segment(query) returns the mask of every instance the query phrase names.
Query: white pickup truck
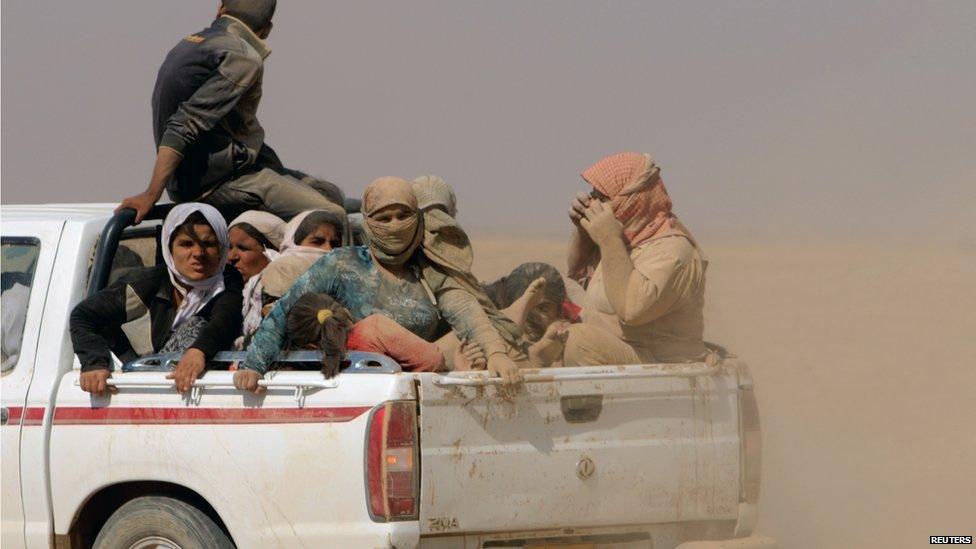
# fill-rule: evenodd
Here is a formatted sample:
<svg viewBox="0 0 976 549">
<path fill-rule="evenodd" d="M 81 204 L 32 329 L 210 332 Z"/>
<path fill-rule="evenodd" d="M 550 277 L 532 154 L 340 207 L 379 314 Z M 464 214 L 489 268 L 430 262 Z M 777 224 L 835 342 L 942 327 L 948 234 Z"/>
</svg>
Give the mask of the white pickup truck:
<svg viewBox="0 0 976 549">
<path fill-rule="evenodd" d="M 4 350 L 2 378 L 2 547 L 8 549 L 23 547 L 192 548 L 208 547 L 641 548 L 774 548 L 774 541 L 754 534 L 760 474 L 758 413 L 747 368 L 729 356 L 721 366 L 660 364 L 554 369 L 527 374 L 525 384 L 508 389 L 480 373 L 408 374 L 387 357 L 351 353 L 349 367 L 331 381 L 316 372 L 280 371 L 266 376 L 267 395 L 260 397 L 234 390 L 230 371 L 210 370 L 185 397 L 165 377 L 166 357 L 150 357 L 117 367 L 112 379 L 118 394 L 97 397 L 80 391 L 78 363 L 67 332 L 71 307 L 128 270 L 157 262 L 160 206 L 140 226 L 130 227 L 131 215 L 112 216 L 112 205 L 3 206 L 2 211 Z M 30 297 L 14 304 L 15 289 Z"/>
</svg>

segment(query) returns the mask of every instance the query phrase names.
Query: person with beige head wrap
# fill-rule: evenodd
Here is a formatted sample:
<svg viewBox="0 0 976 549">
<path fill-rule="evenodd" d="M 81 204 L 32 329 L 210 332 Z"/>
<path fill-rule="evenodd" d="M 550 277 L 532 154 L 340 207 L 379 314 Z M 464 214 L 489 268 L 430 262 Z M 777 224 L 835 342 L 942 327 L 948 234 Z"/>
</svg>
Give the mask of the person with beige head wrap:
<svg viewBox="0 0 976 549">
<path fill-rule="evenodd" d="M 254 337 L 241 370 L 235 374 L 235 385 L 244 390 L 258 390 L 257 382 L 285 344 L 285 322 L 289 310 L 300 297 L 311 292 L 328 294 L 346 307 L 355 322 L 377 313 L 386 315 L 411 332 L 427 341 L 433 341 L 442 335 L 442 319 L 462 337 L 478 342 L 488 359 L 488 369 L 508 382 L 519 381 L 518 369 L 508 354 L 509 348 L 492 324 L 483 307 L 454 279 L 431 268 L 423 253 L 418 253 L 424 240 L 424 220 L 409 182 L 397 177 L 385 177 L 376 180 L 367 187 L 363 197 L 362 210 L 369 245 L 340 248 L 321 258 L 278 300 Z"/>
<path fill-rule="evenodd" d="M 571 245 L 569 273 L 587 287 L 581 323 L 570 328 L 564 351 L 564 365 L 623 364 L 654 362 L 687 362 L 703 360 L 707 354 L 702 338 L 706 259 L 691 234 L 672 214 L 672 204 L 660 176 L 660 170 L 649 155 L 629 152 L 608 156 L 584 171 L 581 177 L 595 189 L 590 195 L 582 194 L 575 199 L 570 210 L 570 216 L 577 229 Z"/>
<path fill-rule="evenodd" d="M 456 220 L 457 202 L 452 188 L 440 176 L 426 175 L 413 180 L 412 186 L 423 220 L 423 234 L 422 251 L 426 259 L 422 269 L 425 280 L 433 286 L 446 286 L 461 290 L 457 295 L 474 297 L 493 328 L 512 352 L 513 358 L 524 359 L 518 351 L 523 334 L 519 325 L 499 311 L 488 296 L 483 287 L 471 272 L 473 261 L 473 249 L 466 233 Z M 438 341 L 446 357 L 453 357 L 459 339 L 450 335 Z"/>
</svg>

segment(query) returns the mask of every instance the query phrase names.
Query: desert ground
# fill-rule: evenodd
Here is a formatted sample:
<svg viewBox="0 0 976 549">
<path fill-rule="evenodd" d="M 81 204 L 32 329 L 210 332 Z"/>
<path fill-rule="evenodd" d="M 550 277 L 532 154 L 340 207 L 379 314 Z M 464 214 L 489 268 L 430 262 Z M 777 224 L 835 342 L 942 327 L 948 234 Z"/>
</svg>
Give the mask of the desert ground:
<svg viewBox="0 0 976 549">
<path fill-rule="evenodd" d="M 976 527 L 976 246 L 971 242 L 918 242 L 820 241 L 751 243 L 701 240 L 709 260 L 705 338 L 727 346 L 750 364 L 759 401 L 763 438 L 763 468 L 759 531 L 777 538 L 782 547 L 802 549 L 928 546 L 929 535 L 975 535 Z M 474 236 L 476 274 L 489 281 L 527 260 L 546 261 L 563 269 L 564 243 L 557 239 L 532 240 L 483 234 Z"/>
</svg>

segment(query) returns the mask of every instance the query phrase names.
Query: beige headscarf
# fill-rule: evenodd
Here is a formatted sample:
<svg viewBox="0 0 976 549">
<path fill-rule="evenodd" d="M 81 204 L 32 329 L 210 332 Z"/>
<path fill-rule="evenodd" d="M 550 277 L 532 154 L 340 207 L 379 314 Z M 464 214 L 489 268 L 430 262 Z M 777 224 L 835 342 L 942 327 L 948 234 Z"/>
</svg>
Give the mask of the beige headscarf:
<svg viewBox="0 0 976 549">
<path fill-rule="evenodd" d="M 236 218 L 229 224 L 229 228 L 244 224 L 249 226 L 259 233 L 270 245 L 270 250 L 266 245 L 265 255 L 272 259 L 277 256 L 276 251 L 281 249 L 282 242 L 285 226 L 285 222 L 280 218 L 268 212 L 257 210 L 250 210 L 245 212 Z M 268 255 L 269 250 L 273 255 Z"/>
<path fill-rule="evenodd" d="M 281 256 L 266 267 L 262 274 L 263 292 L 271 296 L 279 298 L 286 293 L 293 283 L 315 263 L 318 259 L 293 255 L 291 256 Z"/>
<path fill-rule="evenodd" d="M 378 261 L 387 265 L 401 265 L 407 262 L 420 245 L 424 237 L 423 222 L 418 210 L 417 200 L 408 181 L 398 177 L 382 177 L 372 182 L 365 190 L 361 209 L 364 219 L 363 228 L 368 240 L 370 249 Z M 411 214 L 407 219 L 381 223 L 374 220 L 372 216 L 381 210 L 392 205 L 400 205 L 409 209 Z"/>
<path fill-rule="evenodd" d="M 419 209 L 423 211 L 431 207 L 439 207 L 445 210 L 448 215 L 453 218 L 457 215 L 457 202 L 455 194 L 452 187 L 446 183 L 443 179 L 435 175 L 424 175 L 413 180 L 412 185 L 414 193 L 417 199 Z"/>
<path fill-rule="evenodd" d="M 499 312 L 487 295 L 480 283 L 471 272 L 473 261 L 473 249 L 466 233 L 453 217 L 456 207 L 456 199 L 452 188 L 439 176 L 427 175 L 414 180 L 413 189 L 423 216 L 423 254 L 429 261 L 422 268 L 423 277 L 431 282 L 447 276 L 454 280 L 467 292 L 476 298 L 498 332 L 508 345 L 517 349 L 523 333 L 515 323 Z"/>
</svg>

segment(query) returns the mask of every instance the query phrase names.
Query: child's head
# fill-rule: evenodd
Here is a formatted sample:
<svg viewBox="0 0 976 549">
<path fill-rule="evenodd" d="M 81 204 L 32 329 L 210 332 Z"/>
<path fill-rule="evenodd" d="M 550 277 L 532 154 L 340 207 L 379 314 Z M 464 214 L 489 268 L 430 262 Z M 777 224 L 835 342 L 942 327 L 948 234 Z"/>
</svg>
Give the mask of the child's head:
<svg viewBox="0 0 976 549">
<path fill-rule="evenodd" d="M 314 349 L 323 351 L 322 371 L 326 378 L 333 378 L 338 372 L 346 353 L 346 340 L 353 322 L 349 312 L 342 305 L 326 294 L 310 293 L 300 297 L 289 312 L 286 322 L 286 328 L 288 335 L 288 347 L 292 349 Z"/>
</svg>

